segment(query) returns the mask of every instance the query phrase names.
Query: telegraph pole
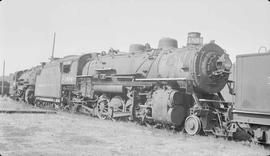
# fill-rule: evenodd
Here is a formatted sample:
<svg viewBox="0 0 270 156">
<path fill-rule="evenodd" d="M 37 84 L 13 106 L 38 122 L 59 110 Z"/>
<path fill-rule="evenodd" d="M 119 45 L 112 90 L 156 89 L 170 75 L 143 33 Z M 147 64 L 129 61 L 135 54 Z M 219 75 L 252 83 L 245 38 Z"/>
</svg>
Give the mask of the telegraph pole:
<svg viewBox="0 0 270 156">
<path fill-rule="evenodd" d="M 52 50 L 51 61 L 55 60 L 54 59 L 54 53 L 55 45 L 56 33 L 54 32 L 53 45 Z"/>
<path fill-rule="evenodd" d="M 4 82 L 5 68 L 5 59 L 3 65 L 3 69 L 2 82 L 2 87 L 1 90 L 2 88 L 1 94 L 2 92 L 2 98 L 4 95 Z"/>
</svg>

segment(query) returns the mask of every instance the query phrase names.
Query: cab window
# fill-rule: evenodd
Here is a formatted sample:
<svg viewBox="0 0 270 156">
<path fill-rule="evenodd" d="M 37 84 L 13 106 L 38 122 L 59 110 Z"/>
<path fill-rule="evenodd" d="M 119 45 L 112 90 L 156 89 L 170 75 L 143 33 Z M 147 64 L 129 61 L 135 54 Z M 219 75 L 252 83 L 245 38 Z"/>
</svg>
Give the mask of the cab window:
<svg viewBox="0 0 270 156">
<path fill-rule="evenodd" d="M 67 65 L 63 65 L 63 73 L 69 73 L 70 72 L 71 64 L 65 64 Z"/>
</svg>

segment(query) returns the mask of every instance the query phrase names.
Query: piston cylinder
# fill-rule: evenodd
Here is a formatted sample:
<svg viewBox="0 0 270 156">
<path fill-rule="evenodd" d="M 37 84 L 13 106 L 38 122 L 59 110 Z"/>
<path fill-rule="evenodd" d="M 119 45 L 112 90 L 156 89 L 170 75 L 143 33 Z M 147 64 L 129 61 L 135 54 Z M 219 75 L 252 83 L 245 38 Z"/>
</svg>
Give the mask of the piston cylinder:
<svg viewBox="0 0 270 156">
<path fill-rule="evenodd" d="M 167 91 L 161 89 L 156 91 L 153 94 L 153 98 L 152 103 L 153 101 L 152 110 L 152 115 L 153 119 L 160 122 L 173 124 L 177 126 L 180 126 L 184 121 L 187 114 L 187 110 L 181 105 L 178 105 L 178 104 L 172 107 L 171 108 L 172 103 L 171 98 L 173 98 L 174 94 L 170 96 L 171 93 Z"/>
</svg>

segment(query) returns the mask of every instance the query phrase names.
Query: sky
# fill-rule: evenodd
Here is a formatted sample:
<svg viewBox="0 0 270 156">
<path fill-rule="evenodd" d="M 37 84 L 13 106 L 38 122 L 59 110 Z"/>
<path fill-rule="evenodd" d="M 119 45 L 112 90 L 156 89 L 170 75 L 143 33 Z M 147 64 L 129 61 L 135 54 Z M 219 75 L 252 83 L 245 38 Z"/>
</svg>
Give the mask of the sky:
<svg viewBox="0 0 270 156">
<path fill-rule="evenodd" d="M 270 49 L 270 2 L 267 0 L 169 0 L 2 0 L 0 3 L 0 69 L 3 68 L 4 59 L 6 63 L 6 75 L 16 71 L 26 69 L 47 61 L 50 56 L 52 51 L 53 33 L 56 32 L 55 57 L 62 57 L 67 55 L 106 51 L 110 48 L 118 49 L 121 51 L 128 51 L 129 44 L 136 43 L 144 43 L 148 42 L 153 47 L 157 47 L 158 40 L 164 37 L 169 37 L 177 39 L 179 47 L 186 45 L 187 32 L 201 32 L 205 43 L 209 42 L 213 40 L 229 53 L 230 57 L 234 61 L 237 54 L 256 53 L 262 45 Z"/>
</svg>

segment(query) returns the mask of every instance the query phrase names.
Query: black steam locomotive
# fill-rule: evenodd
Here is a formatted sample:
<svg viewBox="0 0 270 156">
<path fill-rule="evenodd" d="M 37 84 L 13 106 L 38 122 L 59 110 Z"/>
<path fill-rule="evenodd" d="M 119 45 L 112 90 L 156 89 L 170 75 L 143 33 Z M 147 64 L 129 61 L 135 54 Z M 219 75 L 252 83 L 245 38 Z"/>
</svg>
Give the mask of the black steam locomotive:
<svg viewBox="0 0 270 156">
<path fill-rule="evenodd" d="M 13 74 L 13 82 L 11 82 L 10 93 L 16 99 L 42 107 L 49 107 L 54 109 L 71 110 L 89 114 L 104 119 L 127 119 L 140 122 L 140 123 L 167 126 L 177 129 L 184 129 L 189 135 L 202 134 L 210 134 L 229 137 L 237 135 L 239 131 L 245 131 L 248 139 L 252 138 L 256 141 L 269 144 L 270 140 L 270 127 L 269 90 L 270 79 L 268 69 L 270 56 L 268 53 L 262 54 L 241 55 L 237 57 L 235 68 L 231 70 L 232 64 L 226 51 L 212 41 L 204 45 L 200 33 L 193 32 L 188 34 L 187 44 L 179 49 L 176 39 L 164 38 L 159 41 L 158 48 L 151 48 L 149 44 L 131 44 L 128 52 L 111 49 L 107 52 L 95 53 L 90 53 L 82 55 L 72 55 L 61 58 L 55 58 L 48 62 L 27 70 L 20 71 Z M 230 102 L 224 101 L 221 91 L 226 94 L 230 93 L 236 101 Z M 228 79 L 231 71 L 233 75 L 232 81 Z M 224 92 L 225 85 L 229 86 L 228 90 Z M 255 68 L 248 68 L 251 63 Z"/>
<path fill-rule="evenodd" d="M 230 135 L 227 129 L 230 119 L 231 103 L 225 102 L 220 92 L 228 83 L 228 79 L 232 63 L 224 49 L 223 49 L 212 41 L 204 45 L 200 33 L 192 32 L 188 34 L 187 45 L 179 48 L 176 39 L 164 38 L 159 41 L 158 48 L 151 48 L 149 44 L 134 44 L 130 45 L 129 52 L 121 52 L 118 50 L 111 49 L 107 52 L 85 54 L 80 56 L 76 55 L 68 56 L 60 59 L 56 59 L 30 70 L 25 71 L 16 77 L 18 88 L 22 88 L 17 91 L 19 97 L 23 97 L 23 100 L 41 106 L 49 106 L 59 109 L 73 109 L 96 116 L 102 119 L 111 118 L 109 119 L 127 118 L 145 123 L 168 125 L 177 128 L 184 129 L 190 135 L 201 133 L 207 134 L 212 133 L 216 135 Z M 21 75 L 28 75 L 30 81 L 25 81 L 27 76 Z"/>
</svg>

